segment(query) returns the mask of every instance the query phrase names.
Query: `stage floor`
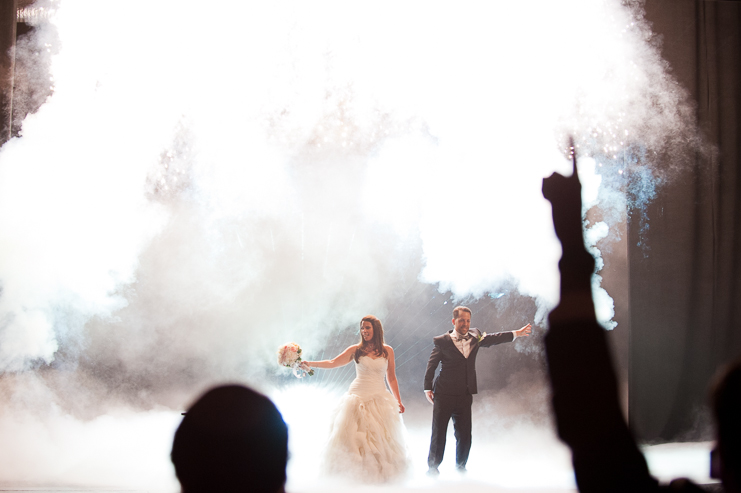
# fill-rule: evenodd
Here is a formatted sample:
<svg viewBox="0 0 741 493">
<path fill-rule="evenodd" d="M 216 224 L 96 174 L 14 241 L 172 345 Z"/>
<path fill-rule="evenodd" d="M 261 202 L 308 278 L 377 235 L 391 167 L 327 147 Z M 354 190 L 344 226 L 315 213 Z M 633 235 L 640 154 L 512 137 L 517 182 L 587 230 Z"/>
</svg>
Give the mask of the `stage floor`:
<svg viewBox="0 0 741 493">
<path fill-rule="evenodd" d="M 548 493 L 576 491 L 566 449 L 558 452 L 552 448 L 553 444 L 544 443 L 539 452 L 536 448 L 525 455 L 516 449 L 487 450 L 488 445 L 482 444 L 471 458 L 469 471 L 464 475 L 457 473 L 451 464 L 442 463 L 439 478 L 426 477 L 424 460 L 415 462 L 409 478 L 402 483 L 391 485 L 364 485 L 352 484 L 353 491 L 357 493 L 368 492 L 430 492 L 441 493 L 459 491 L 464 487 L 469 493 L 484 492 Z M 696 443 L 675 443 L 645 447 L 644 451 L 652 474 L 664 483 L 678 477 L 687 477 L 713 491 L 715 482 L 708 477 L 710 442 Z M 176 493 L 180 490 L 174 481 L 167 485 L 160 484 L 152 488 L 142 487 L 126 487 L 37 484 L 29 483 L 0 485 L 0 492 L 32 491 L 37 493 L 54 492 L 79 493 L 83 492 L 112 493 L 140 491 Z M 289 466 L 289 480 L 286 489 L 288 493 L 310 493 L 347 491 L 348 483 L 327 481 L 316 476 L 305 475 Z"/>
</svg>

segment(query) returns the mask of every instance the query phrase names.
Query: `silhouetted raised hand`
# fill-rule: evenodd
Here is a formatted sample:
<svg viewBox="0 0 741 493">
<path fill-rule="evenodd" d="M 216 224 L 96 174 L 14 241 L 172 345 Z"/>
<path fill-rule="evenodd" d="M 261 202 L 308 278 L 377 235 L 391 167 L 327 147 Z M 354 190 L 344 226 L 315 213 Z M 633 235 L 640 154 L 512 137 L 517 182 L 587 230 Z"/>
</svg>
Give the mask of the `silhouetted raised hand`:
<svg viewBox="0 0 741 493">
<path fill-rule="evenodd" d="M 563 254 L 559 265 L 562 274 L 561 293 L 562 297 L 566 291 L 591 290 L 591 277 L 594 267 L 594 259 L 587 251 L 584 245 L 582 212 L 581 185 L 578 175 L 576 149 L 572 137 L 569 144 L 573 165 L 572 175 L 568 177 L 555 173 L 548 177 L 543 179 L 542 192 L 544 197 L 551 202 L 554 228 L 557 236 L 562 244 Z"/>
</svg>

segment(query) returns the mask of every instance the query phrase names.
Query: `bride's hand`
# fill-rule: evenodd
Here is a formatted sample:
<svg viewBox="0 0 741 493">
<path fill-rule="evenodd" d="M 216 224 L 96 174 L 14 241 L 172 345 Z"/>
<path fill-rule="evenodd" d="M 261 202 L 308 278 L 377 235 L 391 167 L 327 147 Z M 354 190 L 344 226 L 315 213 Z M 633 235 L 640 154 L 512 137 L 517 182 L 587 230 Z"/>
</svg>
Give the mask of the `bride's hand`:
<svg viewBox="0 0 741 493">
<path fill-rule="evenodd" d="M 404 413 L 405 409 L 404 405 L 399 400 L 399 413 Z"/>
</svg>

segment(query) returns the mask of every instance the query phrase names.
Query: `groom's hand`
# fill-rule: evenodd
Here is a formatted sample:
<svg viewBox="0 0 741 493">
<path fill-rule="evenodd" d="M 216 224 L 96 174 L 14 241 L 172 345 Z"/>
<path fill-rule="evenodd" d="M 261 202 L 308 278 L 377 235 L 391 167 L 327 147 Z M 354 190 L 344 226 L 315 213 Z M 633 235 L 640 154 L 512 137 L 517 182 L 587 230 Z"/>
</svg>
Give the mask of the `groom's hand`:
<svg viewBox="0 0 741 493">
<path fill-rule="evenodd" d="M 428 401 L 432 404 L 434 404 L 434 394 L 432 390 L 425 390 L 425 395 Z"/>
<path fill-rule="evenodd" d="M 514 331 L 517 337 L 525 337 L 530 335 L 532 331 L 531 323 L 530 325 L 529 322 L 527 325 L 518 330 Z"/>
</svg>

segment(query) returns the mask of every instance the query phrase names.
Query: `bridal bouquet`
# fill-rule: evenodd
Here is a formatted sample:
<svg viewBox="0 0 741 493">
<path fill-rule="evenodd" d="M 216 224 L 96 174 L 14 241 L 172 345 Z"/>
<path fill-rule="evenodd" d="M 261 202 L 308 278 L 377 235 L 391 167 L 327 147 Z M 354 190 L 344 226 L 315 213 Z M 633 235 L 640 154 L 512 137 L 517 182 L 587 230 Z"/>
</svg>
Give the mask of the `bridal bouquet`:
<svg viewBox="0 0 741 493">
<path fill-rule="evenodd" d="M 302 362 L 300 355 L 302 351 L 299 345 L 295 343 L 288 343 L 280 348 L 278 351 L 278 363 L 282 366 L 290 368 L 293 370 L 293 374 L 298 378 L 306 377 L 306 375 L 313 376 L 314 372 L 306 363 Z"/>
</svg>

